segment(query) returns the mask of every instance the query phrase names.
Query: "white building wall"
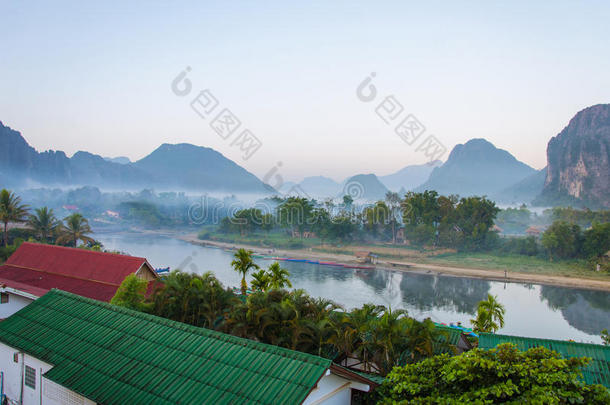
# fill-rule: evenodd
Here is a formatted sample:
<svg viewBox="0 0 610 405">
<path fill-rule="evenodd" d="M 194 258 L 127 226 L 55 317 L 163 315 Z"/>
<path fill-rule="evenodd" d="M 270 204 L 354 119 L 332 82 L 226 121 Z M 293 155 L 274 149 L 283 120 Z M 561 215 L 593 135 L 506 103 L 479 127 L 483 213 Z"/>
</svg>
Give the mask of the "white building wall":
<svg viewBox="0 0 610 405">
<path fill-rule="evenodd" d="M 319 381 L 317 386 L 308 396 L 303 403 L 305 405 L 351 405 L 351 382 L 348 380 L 333 374 L 327 374 Z"/>
<path fill-rule="evenodd" d="M 44 378 L 43 375 L 53 366 L 29 355 L 21 353 L 16 349 L 1 343 L 0 344 L 0 370 L 4 375 L 3 385 L 5 394 L 14 404 L 18 404 L 21 398 L 23 398 L 22 405 L 95 405 L 95 403 L 75 393 Z M 26 365 L 36 370 L 36 378 L 35 389 L 23 384 L 24 378 L 24 371 Z M 13 361 L 15 353 L 18 353 L 17 358 L 18 362 Z"/>
<path fill-rule="evenodd" d="M 9 294 L 9 298 L 8 303 L 0 304 L 0 319 L 5 319 L 21 309 L 26 306 L 33 302 L 33 299 L 24 297 L 16 294 L 4 288 L 0 288 L 0 292 L 5 292 Z"/>
</svg>

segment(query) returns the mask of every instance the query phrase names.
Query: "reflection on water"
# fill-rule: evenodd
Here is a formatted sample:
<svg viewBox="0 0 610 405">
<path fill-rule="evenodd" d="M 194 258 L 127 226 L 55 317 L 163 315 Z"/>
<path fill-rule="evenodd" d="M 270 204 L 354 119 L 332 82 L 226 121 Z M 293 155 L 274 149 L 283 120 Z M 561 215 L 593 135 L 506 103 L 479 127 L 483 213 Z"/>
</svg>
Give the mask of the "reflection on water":
<svg viewBox="0 0 610 405">
<path fill-rule="evenodd" d="M 485 280 L 381 270 L 357 270 L 295 262 L 282 262 L 282 266 L 290 270 L 293 287 L 305 289 L 309 294 L 331 299 L 349 309 L 369 302 L 408 310 L 411 315 L 419 319 L 429 317 L 438 322 L 461 322 L 468 326 L 478 304 L 489 293 L 496 295 L 506 308 L 505 326 L 500 333 L 546 338 L 563 339 L 601 343 L 599 332 L 605 328 L 610 328 L 610 305 L 608 293 L 603 292 L 527 284 L 493 282 Z M 97 235 L 108 249 L 120 250 L 133 255 L 146 257 L 156 267 L 182 268 L 190 272 L 202 273 L 211 270 L 226 286 L 239 286 L 240 275 L 231 269 L 232 253 L 221 249 L 196 246 L 178 240 L 157 236 L 145 236 L 134 234 L 106 235 Z M 272 262 L 264 260 L 257 260 L 258 264 L 266 267 Z"/>
</svg>

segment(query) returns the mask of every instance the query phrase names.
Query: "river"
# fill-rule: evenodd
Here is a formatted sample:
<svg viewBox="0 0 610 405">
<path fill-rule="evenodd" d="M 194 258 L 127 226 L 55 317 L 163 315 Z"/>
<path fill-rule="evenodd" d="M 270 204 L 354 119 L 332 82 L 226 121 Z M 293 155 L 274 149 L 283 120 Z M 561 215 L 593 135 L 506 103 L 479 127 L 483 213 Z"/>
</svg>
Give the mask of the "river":
<svg viewBox="0 0 610 405">
<path fill-rule="evenodd" d="M 410 273 L 387 270 L 357 270 L 295 262 L 280 262 L 288 271 L 294 288 L 302 288 L 311 295 L 331 299 L 348 309 L 371 303 L 405 309 L 414 317 L 418 319 L 429 317 L 434 321 L 447 323 L 460 321 L 466 327 L 476 311 L 477 303 L 490 293 L 497 296 L 506 309 L 504 327 L 498 333 L 523 336 L 601 343 L 600 331 L 605 328 L 610 329 L 610 294 L 606 292 L 535 284 L 507 283 L 452 276 Z M 232 253 L 223 249 L 198 246 L 169 237 L 126 233 L 116 234 L 98 233 L 95 238 L 102 242 L 106 249 L 117 250 L 136 256 L 146 257 L 155 268 L 169 267 L 200 274 L 210 270 L 225 286 L 240 286 L 240 276 L 231 267 Z M 257 264 L 267 267 L 272 261 L 257 258 Z"/>
</svg>

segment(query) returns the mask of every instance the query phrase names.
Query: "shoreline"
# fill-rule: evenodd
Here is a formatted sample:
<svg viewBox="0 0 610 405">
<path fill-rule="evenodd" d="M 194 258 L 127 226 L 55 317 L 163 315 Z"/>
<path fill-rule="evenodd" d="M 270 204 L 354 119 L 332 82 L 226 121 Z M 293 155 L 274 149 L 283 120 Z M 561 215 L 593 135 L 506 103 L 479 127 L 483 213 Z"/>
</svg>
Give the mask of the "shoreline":
<svg viewBox="0 0 610 405">
<path fill-rule="evenodd" d="M 501 282 L 530 283 L 610 292 L 610 281 L 573 277 L 533 274 L 507 271 L 505 276 L 505 272 L 501 270 L 458 267 L 393 260 L 380 260 L 374 268 L 366 271 L 373 271 L 377 269 L 410 273 L 472 278 Z M 195 245 L 229 249 L 236 249 L 243 248 L 251 250 L 258 254 L 291 257 L 299 259 L 312 259 L 337 262 L 346 265 L 363 264 L 356 261 L 352 255 L 344 254 L 320 252 L 300 249 L 276 249 L 270 250 L 259 246 L 253 245 L 205 240 L 198 239 L 196 235 L 190 234 L 175 235 L 175 233 L 172 237 Z"/>
</svg>

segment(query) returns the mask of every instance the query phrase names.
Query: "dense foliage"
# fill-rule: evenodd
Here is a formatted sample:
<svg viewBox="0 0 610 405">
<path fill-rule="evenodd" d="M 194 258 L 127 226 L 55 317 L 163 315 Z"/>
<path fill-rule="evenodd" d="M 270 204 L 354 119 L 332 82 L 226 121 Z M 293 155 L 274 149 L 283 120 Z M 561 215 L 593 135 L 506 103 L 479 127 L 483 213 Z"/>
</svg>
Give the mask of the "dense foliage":
<svg viewBox="0 0 610 405">
<path fill-rule="evenodd" d="M 602 385 L 586 385 L 580 380 L 581 368 L 588 363 L 588 359 L 574 358 L 566 360 L 561 358 L 558 354 L 542 347 L 534 348 L 522 353 L 513 344 L 501 344 L 496 349 L 488 350 L 477 349 L 455 356 L 441 355 L 426 359 L 418 363 L 394 368 L 379 390 L 382 404 L 457 404 L 475 403 L 486 404 L 498 403 L 569 404 L 573 403 L 590 404 L 606 404 L 610 402 L 610 393 Z"/>
<path fill-rule="evenodd" d="M 348 357 L 360 361 L 366 370 L 386 375 L 394 366 L 409 364 L 441 352 L 452 352 L 453 348 L 448 343 L 446 334 L 438 330 L 430 320 L 418 321 L 407 316 L 407 312 L 369 304 L 348 312 L 330 300 L 308 296 L 303 290 L 288 291 L 269 287 L 268 291 L 258 290 L 248 296 L 238 295 L 227 289 L 209 272 L 202 275 L 189 274 L 174 270 L 159 283 L 147 301 L 141 287 L 132 280 L 125 281 L 112 302 L 126 307 L 147 311 L 155 315 L 267 343 L 322 356 L 339 361 Z"/>
</svg>

